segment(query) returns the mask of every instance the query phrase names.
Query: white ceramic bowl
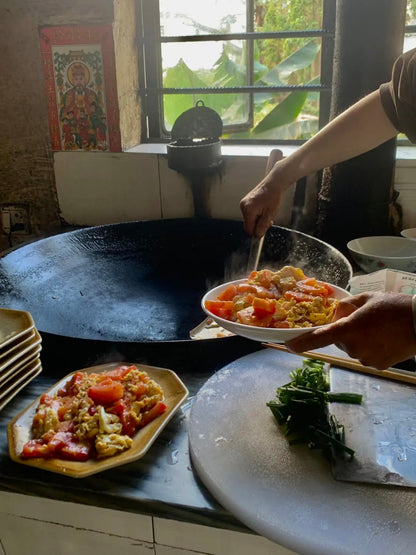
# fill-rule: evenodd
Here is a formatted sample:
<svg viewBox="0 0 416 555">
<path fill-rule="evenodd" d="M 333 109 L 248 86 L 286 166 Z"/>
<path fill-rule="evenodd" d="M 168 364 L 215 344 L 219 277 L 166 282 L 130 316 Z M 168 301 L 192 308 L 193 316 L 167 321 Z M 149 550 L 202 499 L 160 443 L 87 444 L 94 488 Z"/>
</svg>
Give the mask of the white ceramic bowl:
<svg viewBox="0 0 416 555">
<path fill-rule="evenodd" d="M 401 234 L 402 236 L 407 238 L 416 240 L 416 228 L 408 228 L 403 230 L 402 229 Z"/>
<path fill-rule="evenodd" d="M 206 314 L 216 322 L 220 326 L 227 330 L 236 334 L 256 341 L 265 342 L 283 343 L 298 336 L 323 326 L 318 326 L 302 328 L 267 328 L 252 326 L 230 321 L 219 317 L 210 312 L 205 306 L 206 300 L 215 300 L 218 296 L 223 291 L 231 284 L 236 284 L 245 283 L 247 279 L 239 279 L 223 284 L 212 289 L 206 293 L 202 299 L 201 304 L 202 308 Z M 333 298 L 340 299 L 351 295 L 348 291 L 334 285 L 330 285 L 334 288 Z"/>
<path fill-rule="evenodd" d="M 358 265 L 366 272 L 373 272 L 381 269 L 388 268 L 411 272 L 416 272 L 416 242 L 409 238 L 394 236 L 371 236 L 355 239 L 347 243 L 347 246 L 352 256 Z"/>
</svg>

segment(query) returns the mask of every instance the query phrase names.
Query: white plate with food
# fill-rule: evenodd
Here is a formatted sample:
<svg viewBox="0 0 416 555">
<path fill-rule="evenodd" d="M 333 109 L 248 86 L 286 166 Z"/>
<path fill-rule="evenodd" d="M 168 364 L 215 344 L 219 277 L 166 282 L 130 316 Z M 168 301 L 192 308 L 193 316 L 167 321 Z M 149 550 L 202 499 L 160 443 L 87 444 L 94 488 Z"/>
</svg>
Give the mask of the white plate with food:
<svg viewBox="0 0 416 555">
<path fill-rule="evenodd" d="M 261 342 L 285 342 L 332 321 L 338 301 L 350 295 L 348 291 L 337 286 L 304 275 L 301 269 L 286 265 L 281 270 L 275 271 L 265 269 L 251 273 L 249 277 L 225 283 L 212 289 L 205 294 L 201 302 L 202 307 L 208 317 L 213 319 L 218 325 L 235 334 Z"/>
<path fill-rule="evenodd" d="M 115 362 L 86 368 L 72 373 L 63 378 L 11 421 L 8 427 L 9 453 L 13 461 L 76 478 L 85 477 L 142 458 L 189 394 L 187 388 L 176 374 L 168 369 L 127 362 Z"/>
</svg>

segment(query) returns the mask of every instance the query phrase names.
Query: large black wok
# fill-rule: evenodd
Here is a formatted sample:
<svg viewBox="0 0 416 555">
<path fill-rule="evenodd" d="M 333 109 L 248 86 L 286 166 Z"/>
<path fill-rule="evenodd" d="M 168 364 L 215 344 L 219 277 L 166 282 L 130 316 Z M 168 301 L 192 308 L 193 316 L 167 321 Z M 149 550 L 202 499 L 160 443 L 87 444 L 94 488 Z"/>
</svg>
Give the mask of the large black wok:
<svg viewBox="0 0 416 555">
<path fill-rule="evenodd" d="M 154 354 L 144 356 L 149 363 L 159 363 L 158 355 L 172 343 L 181 343 L 183 354 L 196 349 L 200 352 L 208 345 L 217 352 L 224 347 L 233 357 L 232 348 L 239 341 L 253 349 L 252 342 L 239 338 L 193 341 L 189 340 L 189 331 L 205 317 L 199 302 L 206 290 L 222 282 L 245 276 L 250 240 L 239 221 L 208 219 L 172 219 L 123 223 L 81 229 L 46 238 L 11 251 L 0 260 L 0 306 L 29 311 L 44 340 L 44 357 L 50 356 L 53 349 L 57 360 L 74 358 L 74 350 L 93 353 L 94 362 L 100 353 L 113 351 L 114 356 L 138 356 L 137 351 Z M 352 274 L 351 265 L 341 253 L 328 244 L 296 231 L 274 226 L 266 235 L 260 266 L 278 269 L 285 264 L 300 266 L 308 274 L 340 286 L 346 286 Z M 76 338 L 70 349 L 59 350 Z"/>
</svg>

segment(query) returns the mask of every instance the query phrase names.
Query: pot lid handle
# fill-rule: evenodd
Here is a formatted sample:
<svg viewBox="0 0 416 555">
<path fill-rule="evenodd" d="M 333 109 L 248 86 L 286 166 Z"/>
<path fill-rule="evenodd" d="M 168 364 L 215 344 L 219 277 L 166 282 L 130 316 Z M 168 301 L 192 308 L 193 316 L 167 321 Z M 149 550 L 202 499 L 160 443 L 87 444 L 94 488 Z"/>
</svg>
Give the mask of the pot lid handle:
<svg viewBox="0 0 416 555">
<path fill-rule="evenodd" d="M 213 109 L 206 106 L 201 98 L 196 103 L 194 107 L 185 111 L 176 119 L 171 132 L 172 139 L 213 139 L 217 140 L 222 134 L 223 123 L 218 113 Z"/>
</svg>

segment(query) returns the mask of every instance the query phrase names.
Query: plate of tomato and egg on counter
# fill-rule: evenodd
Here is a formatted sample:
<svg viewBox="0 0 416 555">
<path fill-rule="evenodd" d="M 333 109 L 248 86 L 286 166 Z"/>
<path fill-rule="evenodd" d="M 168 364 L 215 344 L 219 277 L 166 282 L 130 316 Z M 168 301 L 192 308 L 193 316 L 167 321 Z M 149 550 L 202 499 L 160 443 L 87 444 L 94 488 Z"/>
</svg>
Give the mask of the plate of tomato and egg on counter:
<svg viewBox="0 0 416 555">
<path fill-rule="evenodd" d="M 139 459 L 144 456 L 166 425 L 188 396 L 188 390 L 176 373 L 168 369 L 124 362 L 104 364 L 83 369 L 69 374 L 44 393 L 10 422 L 8 427 L 9 453 L 14 461 L 31 466 L 77 478 L 84 477 Z"/>
<path fill-rule="evenodd" d="M 328 324 L 333 320 L 338 301 L 350 295 L 346 290 L 304 274 L 301 268 L 285 266 L 279 270 L 264 269 L 252 272 L 247 278 L 227 282 L 212 289 L 205 294 L 201 302 L 202 307 L 206 314 L 220 326 L 233 333 L 251 339 L 263 342 L 285 342 L 320 326 Z"/>
</svg>

